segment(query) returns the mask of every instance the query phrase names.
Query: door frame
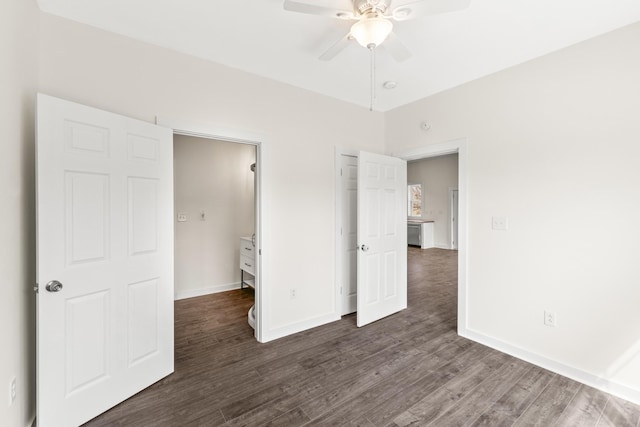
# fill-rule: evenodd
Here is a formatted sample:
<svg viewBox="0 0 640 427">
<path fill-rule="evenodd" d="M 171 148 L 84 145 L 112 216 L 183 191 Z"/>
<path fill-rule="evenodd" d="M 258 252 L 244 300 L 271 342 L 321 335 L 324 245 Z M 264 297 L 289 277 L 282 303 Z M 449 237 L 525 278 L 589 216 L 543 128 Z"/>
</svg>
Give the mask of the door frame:
<svg viewBox="0 0 640 427">
<path fill-rule="evenodd" d="M 459 191 L 457 187 L 449 187 L 448 191 L 449 197 L 449 232 L 450 236 L 449 243 L 449 249 L 453 250 L 457 250 L 458 242 L 457 233 L 458 223 L 457 211 L 454 207 L 454 193 L 458 191 L 458 205 L 459 203 Z M 454 241 L 454 234 L 456 234 L 456 238 Z M 454 218 L 456 225 L 454 228 Z M 456 233 L 453 231 L 456 230 Z"/>
<path fill-rule="evenodd" d="M 466 336 L 468 313 L 467 315 L 468 275 L 468 205 L 467 201 L 468 195 L 467 168 L 467 138 L 460 138 L 444 142 L 393 152 L 392 155 L 408 161 L 441 156 L 451 154 L 458 154 L 458 202 L 459 206 L 458 213 L 458 300 L 457 331 L 459 335 Z"/>
<path fill-rule="evenodd" d="M 408 161 L 417 160 L 458 153 L 458 201 L 459 205 L 458 214 L 458 298 L 457 331 L 459 335 L 464 335 L 468 329 L 467 322 L 468 316 L 467 312 L 468 306 L 467 302 L 468 288 L 468 250 L 467 246 L 468 236 L 467 194 L 468 190 L 467 177 L 467 138 L 460 138 L 444 142 L 393 152 L 392 155 Z M 335 278 L 335 314 L 339 319 L 341 311 L 340 278 L 342 263 L 340 257 L 341 244 L 340 233 L 340 218 L 343 208 L 341 199 L 340 160 L 340 155 L 347 155 L 358 156 L 358 150 L 342 147 L 335 147 L 335 196 L 336 208 L 335 231 L 335 261 L 336 265 Z"/>
<path fill-rule="evenodd" d="M 255 281 L 255 297 L 256 319 L 254 334 L 257 341 L 264 342 L 267 315 L 265 315 L 268 290 L 268 282 L 265 278 L 265 266 L 263 249 L 268 238 L 268 227 L 263 227 L 266 223 L 263 202 L 266 198 L 265 194 L 268 187 L 265 181 L 266 174 L 264 172 L 268 150 L 265 136 L 247 131 L 227 128 L 211 124 L 192 123 L 179 120 L 160 117 L 156 117 L 156 124 L 173 129 L 173 134 L 175 134 L 256 146 L 256 181 L 254 192 L 256 210 L 255 215 L 255 229 L 257 254 L 255 266 L 256 270 Z"/>
</svg>

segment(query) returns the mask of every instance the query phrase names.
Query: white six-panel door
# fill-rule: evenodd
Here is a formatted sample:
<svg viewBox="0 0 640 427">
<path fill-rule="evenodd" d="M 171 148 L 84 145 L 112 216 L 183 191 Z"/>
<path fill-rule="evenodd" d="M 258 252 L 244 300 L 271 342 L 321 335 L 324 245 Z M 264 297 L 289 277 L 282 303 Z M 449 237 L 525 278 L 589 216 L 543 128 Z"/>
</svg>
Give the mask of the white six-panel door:
<svg viewBox="0 0 640 427">
<path fill-rule="evenodd" d="M 357 228 L 358 232 L 357 293 L 357 325 L 362 326 L 407 308 L 407 202 L 407 174 L 406 161 L 398 158 L 364 152 L 360 152 L 358 158 L 358 201 Z"/>
<path fill-rule="evenodd" d="M 172 372 L 173 368 L 173 223 L 172 130 L 52 97 L 39 94 L 37 112 L 37 273 L 39 288 L 37 299 L 37 417 L 39 426 L 76 426 L 94 417 Z M 63 286 L 57 292 L 55 280 Z"/>
</svg>

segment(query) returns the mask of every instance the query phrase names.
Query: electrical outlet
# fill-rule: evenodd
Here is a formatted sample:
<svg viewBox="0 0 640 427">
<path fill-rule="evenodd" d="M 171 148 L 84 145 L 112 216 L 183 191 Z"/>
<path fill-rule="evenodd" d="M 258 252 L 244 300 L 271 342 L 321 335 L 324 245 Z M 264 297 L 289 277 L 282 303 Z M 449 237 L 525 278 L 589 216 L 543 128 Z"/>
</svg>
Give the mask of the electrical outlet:
<svg viewBox="0 0 640 427">
<path fill-rule="evenodd" d="M 557 326 L 557 320 L 556 313 L 554 312 L 549 311 L 545 310 L 544 313 L 544 324 L 547 326 L 553 327 Z"/>
<path fill-rule="evenodd" d="M 507 230 L 507 218 L 505 217 L 492 217 L 492 229 L 495 230 L 500 230 L 502 231 Z"/>
<path fill-rule="evenodd" d="M 15 377 L 10 381 L 10 400 L 9 404 L 11 405 L 15 402 L 17 393 L 17 381 Z"/>
<path fill-rule="evenodd" d="M 291 299 L 295 299 L 296 297 L 296 290 L 294 289 L 290 289 L 290 297 Z"/>
</svg>

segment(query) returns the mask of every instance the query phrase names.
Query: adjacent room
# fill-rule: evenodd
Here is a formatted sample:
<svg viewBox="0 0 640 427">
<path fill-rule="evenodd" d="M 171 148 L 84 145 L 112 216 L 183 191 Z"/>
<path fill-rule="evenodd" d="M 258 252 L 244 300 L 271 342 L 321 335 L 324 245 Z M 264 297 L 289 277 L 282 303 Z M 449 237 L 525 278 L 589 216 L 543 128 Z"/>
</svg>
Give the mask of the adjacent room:
<svg viewBox="0 0 640 427">
<path fill-rule="evenodd" d="M 0 424 L 8 427 L 100 425 L 411 425 L 640 425 L 640 272 L 635 265 L 640 252 L 639 146 L 640 124 L 640 3 L 634 0 L 417 0 L 313 0 L 137 2 L 106 0 L 7 0 L 0 16 L 0 97 L 4 134 L 0 150 L 0 190 L 4 203 L 0 233 L 0 261 L 5 293 L 0 303 L 0 383 L 6 398 L 0 405 Z"/>
</svg>

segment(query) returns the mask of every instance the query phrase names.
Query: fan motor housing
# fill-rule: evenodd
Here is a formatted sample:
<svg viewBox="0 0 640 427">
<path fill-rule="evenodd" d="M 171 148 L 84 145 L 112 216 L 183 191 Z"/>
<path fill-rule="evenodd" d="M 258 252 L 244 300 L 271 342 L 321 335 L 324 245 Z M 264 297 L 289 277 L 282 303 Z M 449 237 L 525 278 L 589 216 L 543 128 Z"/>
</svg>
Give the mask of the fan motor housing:
<svg viewBox="0 0 640 427">
<path fill-rule="evenodd" d="M 360 15 L 362 15 L 371 12 L 373 8 L 382 13 L 383 15 L 388 10 L 391 0 L 353 0 L 354 6 L 354 10 Z"/>
</svg>

